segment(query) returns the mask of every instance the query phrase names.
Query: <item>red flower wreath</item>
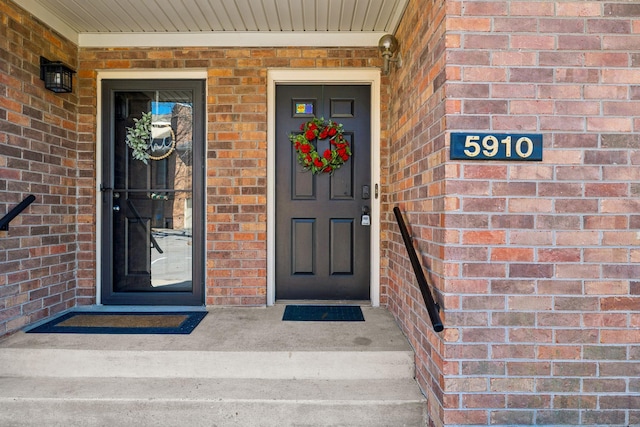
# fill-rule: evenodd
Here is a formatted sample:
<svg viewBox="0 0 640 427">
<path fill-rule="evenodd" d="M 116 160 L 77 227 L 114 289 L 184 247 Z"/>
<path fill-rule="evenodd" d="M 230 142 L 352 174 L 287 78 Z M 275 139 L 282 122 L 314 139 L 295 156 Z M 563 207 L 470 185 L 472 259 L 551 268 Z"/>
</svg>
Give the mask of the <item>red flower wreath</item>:
<svg viewBox="0 0 640 427">
<path fill-rule="evenodd" d="M 306 170 L 310 170 L 313 174 L 320 173 L 330 173 L 339 168 L 349 159 L 352 154 L 348 143 L 343 136 L 343 125 L 332 121 L 325 122 L 324 119 L 313 118 L 312 120 L 302 124 L 300 127 L 301 133 L 297 134 L 291 134 L 289 138 L 293 144 L 297 153 L 298 161 Z M 316 148 L 311 142 L 315 140 L 323 140 L 329 138 L 331 147 L 325 150 L 322 156 L 317 152 Z"/>
</svg>

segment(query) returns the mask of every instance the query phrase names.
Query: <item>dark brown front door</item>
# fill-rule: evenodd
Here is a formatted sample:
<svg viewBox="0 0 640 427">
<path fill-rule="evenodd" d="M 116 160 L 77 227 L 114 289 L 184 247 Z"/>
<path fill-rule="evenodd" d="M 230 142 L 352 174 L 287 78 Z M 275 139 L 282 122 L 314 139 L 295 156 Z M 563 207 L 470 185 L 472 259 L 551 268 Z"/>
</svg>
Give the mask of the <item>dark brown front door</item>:
<svg viewBox="0 0 640 427">
<path fill-rule="evenodd" d="M 281 85 L 276 88 L 276 299 L 365 300 L 370 299 L 370 226 L 368 222 L 371 206 L 370 85 Z M 343 124 L 345 138 L 351 146 L 352 156 L 342 167 L 331 174 L 313 174 L 298 164 L 296 153 L 289 138 L 290 133 L 300 133 L 300 126 L 315 117 Z M 318 154 L 329 148 L 328 140 L 316 141 Z"/>
<path fill-rule="evenodd" d="M 168 305 L 204 305 L 203 233 L 204 219 L 203 189 L 204 129 L 204 81 L 180 80 L 104 80 L 102 88 L 103 99 L 102 204 L 102 303 L 107 304 Z M 126 141 L 146 113 L 151 113 L 148 127 L 150 147 L 145 152 L 151 157 L 143 159 L 136 158 Z"/>
</svg>

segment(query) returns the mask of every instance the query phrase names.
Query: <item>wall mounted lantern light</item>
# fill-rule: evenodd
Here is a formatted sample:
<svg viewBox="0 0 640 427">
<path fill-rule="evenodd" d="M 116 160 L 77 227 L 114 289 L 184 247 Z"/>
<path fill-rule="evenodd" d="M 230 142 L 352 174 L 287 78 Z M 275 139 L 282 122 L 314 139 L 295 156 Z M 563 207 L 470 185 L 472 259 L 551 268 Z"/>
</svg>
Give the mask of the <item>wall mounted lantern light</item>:
<svg viewBox="0 0 640 427">
<path fill-rule="evenodd" d="M 384 61 L 382 70 L 384 75 L 388 75 L 390 71 L 390 62 L 395 62 L 397 68 L 401 68 L 402 64 L 402 58 L 400 52 L 398 51 L 399 45 L 398 41 L 392 34 L 386 34 L 380 38 L 378 45 Z M 395 59 L 393 56 L 397 52 Z"/>
<path fill-rule="evenodd" d="M 57 93 L 67 93 L 72 92 L 72 76 L 75 72 L 61 62 L 57 61 L 50 61 L 44 57 L 40 57 L 40 77 L 44 82 L 45 88 Z"/>
</svg>

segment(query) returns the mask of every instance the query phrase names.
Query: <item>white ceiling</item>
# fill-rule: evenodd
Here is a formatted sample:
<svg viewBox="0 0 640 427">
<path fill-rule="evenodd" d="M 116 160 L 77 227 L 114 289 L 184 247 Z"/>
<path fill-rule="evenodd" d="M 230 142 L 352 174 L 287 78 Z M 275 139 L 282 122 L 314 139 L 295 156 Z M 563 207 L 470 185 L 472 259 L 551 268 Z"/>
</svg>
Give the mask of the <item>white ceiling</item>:
<svg viewBox="0 0 640 427">
<path fill-rule="evenodd" d="M 395 31 L 409 0 L 13 0 L 19 5 L 81 47 L 184 46 L 334 46 L 338 47 L 375 46 L 382 35 Z"/>
</svg>

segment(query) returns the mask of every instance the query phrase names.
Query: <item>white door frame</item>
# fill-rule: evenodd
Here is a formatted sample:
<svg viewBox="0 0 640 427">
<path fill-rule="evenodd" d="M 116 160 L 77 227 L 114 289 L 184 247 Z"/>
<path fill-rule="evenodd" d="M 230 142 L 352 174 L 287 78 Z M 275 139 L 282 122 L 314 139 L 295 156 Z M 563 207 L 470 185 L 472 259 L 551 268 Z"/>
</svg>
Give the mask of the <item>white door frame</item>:
<svg viewBox="0 0 640 427">
<path fill-rule="evenodd" d="M 276 84 L 367 84 L 371 86 L 371 184 L 374 194 L 371 200 L 372 209 L 371 213 L 370 254 L 370 295 L 371 305 L 376 307 L 380 305 L 380 199 L 379 195 L 380 177 L 380 70 L 373 68 L 355 69 L 306 69 L 268 70 L 267 80 L 267 305 L 275 305 L 275 252 L 276 244 L 275 221 L 275 118 L 276 104 L 275 94 Z"/>
</svg>

